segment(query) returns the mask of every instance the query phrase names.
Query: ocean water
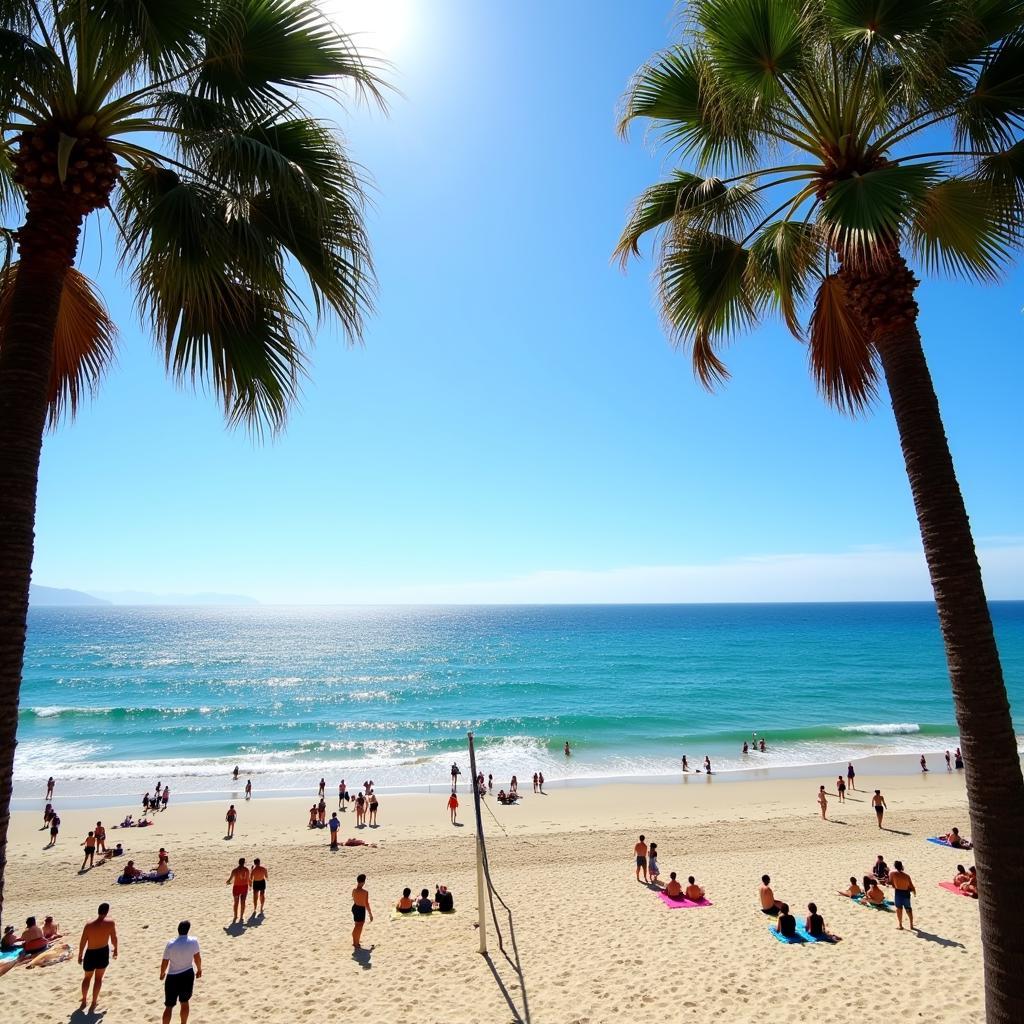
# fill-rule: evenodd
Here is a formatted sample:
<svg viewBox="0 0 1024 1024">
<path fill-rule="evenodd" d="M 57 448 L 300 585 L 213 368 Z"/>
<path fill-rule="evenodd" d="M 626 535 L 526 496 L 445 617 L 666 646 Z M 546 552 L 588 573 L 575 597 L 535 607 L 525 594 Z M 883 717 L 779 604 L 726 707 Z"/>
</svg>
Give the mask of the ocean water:
<svg viewBox="0 0 1024 1024">
<path fill-rule="evenodd" d="M 258 791 L 307 789 L 323 774 L 334 788 L 342 777 L 356 785 L 371 777 L 379 788 L 445 784 L 453 758 L 467 771 L 466 731 L 476 733 L 480 767 L 500 781 L 542 770 L 550 780 L 677 774 L 683 752 L 695 766 L 709 753 L 717 771 L 808 765 L 878 754 L 939 751 L 956 745 L 956 730 L 938 625 L 933 605 L 885 604 L 342 608 L 33 608 L 20 706 L 15 795 L 36 794 L 40 780 L 55 774 L 64 794 L 135 793 L 162 779 L 176 792 L 219 792 L 236 763 Z M 1024 602 L 1000 602 L 992 610 L 1016 720 L 1024 717 Z M 742 756 L 739 748 L 752 731 L 767 737 L 768 753 Z M 561 754 L 567 739 L 574 755 Z"/>
</svg>

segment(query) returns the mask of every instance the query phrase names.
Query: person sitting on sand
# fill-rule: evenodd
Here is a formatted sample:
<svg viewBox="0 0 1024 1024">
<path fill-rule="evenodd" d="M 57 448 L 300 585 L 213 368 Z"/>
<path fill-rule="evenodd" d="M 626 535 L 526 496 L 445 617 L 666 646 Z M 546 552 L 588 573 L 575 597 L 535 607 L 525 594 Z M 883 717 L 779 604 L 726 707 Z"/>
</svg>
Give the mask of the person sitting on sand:
<svg viewBox="0 0 1024 1024">
<path fill-rule="evenodd" d="M 507 804 L 508 800 L 507 795 L 504 789 L 500 789 L 497 798 L 498 802 L 503 805 Z"/>
<path fill-rule="evenodd" d="M 789 904 L 784 903 L 780 903 L 776 931 L 781 935 L 788 938 L 796 935 L 796 919 L 790 912 Z"/>
<path fill-rule="evenodd" d="M 119 828 L 128 828 L 133 827 L 134 823 L 132 814 L 127 814 L 126 816 L 120 824 Z"/>
<path fill-rule="evenodd" d="M 153 869 L 157 877 L 162 879 L 167 878 L 170 874 L 169 861 L 166 856 L 159 859 L 157 867 Z"/>
<path fill-rule="evenodd" d="M 373 848 L 377 848 L 378 844 L 376 843 L 369 843 L 361 839 L 353 837 L 349 837 L 342 845 L 346 847 L 356 847 L 367 846 Z"/>
<path fill-rule="evenodd" d="M 699 902 L 704 899 L 705 893 L 704 889 L 696 884 L 694 876 L 688 876 L 688 884 L 685 890 L 685 897 L 692 902 Z"/>
<path fill-rule="evenodd" d="M 977 899 L 978 896 L 978 888 L 976 867 L 972 865 L 969 871 L 967 880 L 960 884 L 960 891 Z"/>
<path fill-rule="evenodd" d="M 950 832 L 943 837 L 950 847 L 962 849 L 971 849 L 972 844 L 960 836 L 958 828 L 953 827 Z"/>
<path fill-rule="evenodd" d="M 970 875 L 963 864 L 958 864 L 956 868 L 956 872 L 953 879 L 953 884 L 958 887 L 970 879 Z"/>
<path fill-rule="evenodd" d="M 430 896 L 428 889 L 424 888 L 421 893 L 416 905 L 417 912 L 421 914 L 429 914 L 433 912 L 433 902 Z"/>
<path fill-rule="evenodd" d="M 129 860 L 125 865 L 121 876 L 125 881 L 130 882 L 141 876 L 142 873 L 140 869 L 136 868 L 133 860 Z"/>
<path fill-rule="evenodd" d="M 21 944 L 17 937 L 14 925 L 5 925 L 2 938 L 0 941 L 0 951 L 6 952 L 10 952 L 21 948 Z"/>
<path fill-rule="evenodd" d="M 308 828 L 314 828 L 318 827 L 318 812 L 316 804 L 311 806 L 309 813 L 309 817 Z"/>
<path fill-rule="evenodd" d="M 872 868 L 872 874 L 882 885 L 889 885 L 889 869 L 884 859 L 882 854 L 878 854 L 876 861 Z"/>
<path fill-rule="evenodd" d="M 402 895 L 396 904 L 396 909 L 399 913 L 406 914 L 412 913 L 415 908 L 413 900 L 411 898 L 411 889 L 407 887 L 403 889 Z"/>
<path fill-rule="evenodd" d="M 64 936 L 59 926 L 51 915 L 45 917 L 42 929 L 43 935 L 48 941 L 52 941 Z"/>
<path fill-rule="evenodd" d="M 838 891 L 839 895 L 850 898 L 855 898 L 862 895 L 864 891 L 858 883 L 855 877 L 851 876 L 849 880 L 850 884 L 847 889 Z"/>
<path fill-rule="evenodd" d="M 33 915 L 26 920 L 26 926 L 20 938 L 20 942 L 24 953 L 36 953 L 41 952 L 47 948 L 48 942 L 41 927 L 37 926 L 36 919 Z"/>
<path fill-rule="evenodd" d="M 683 889 L 677 878 L 676 872 L 670 872 L 669 881 L 665 887 L 664 891 L 667 896 L 673 899 L 680 900 L 684 898 L 683 893 Z"/>
<path fill-rule="evenodd" d="M 435 896 L 435 902 L 439 911 L 443 913 L 449 913 L 454 911 L 454 902 L 453 895 L 446 886 L 440 885 L 436 887 Z"/>
<path fill-rule="evenodd" d="M 819 940 L 832 941 L 836 941 L 839 937 L 828 931 L 823 918 L 818 912 L 815 902 L 810 902 L 807 907 L 808 911 L 808 915 L 805 921 L 805 930 L 811 937 Z"/>
<path fill-rule="evenodd" d="M 886 899 L 885 894 L 878 884 L 878 880 L 871 876 L 865 876 L 863 881 L 864 889 L 864 899 L 868 902 L 874 905 L 882 905 Z"/>
<path fill-rule="evenodd" d="M 771 916 L 777 916 L 784 904 L 775 899 L 773 891 L 770 884 L 770 877 L 766 874 L 761 877 L 761 884 L 759 888 L 759 894 L 762 913 Z"/>
</svg>

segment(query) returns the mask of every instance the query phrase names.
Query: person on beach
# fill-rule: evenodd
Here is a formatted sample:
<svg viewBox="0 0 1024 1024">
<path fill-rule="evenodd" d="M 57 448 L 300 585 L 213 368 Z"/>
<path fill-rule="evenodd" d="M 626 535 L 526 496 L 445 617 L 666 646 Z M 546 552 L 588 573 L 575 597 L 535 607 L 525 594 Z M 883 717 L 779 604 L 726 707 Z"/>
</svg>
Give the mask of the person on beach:
<svg viewBox="0 0 1024 1024">
<path fill-rule="evenodd" d="M 510 795 L 518 795 L 518 780 L 516 775 L 512 775 L 510 782 L 510 786 L 509 791 Z"/>
<path fill-rule="evenodd" d="M 170 875 L 169 860 L 168 855 L 164 854 L 158 858 L 158 865 L 152 870 L 158 879 L 167 879 Z"/>
<path fill-rule="evenodd" d="M 447 887 L 439 884 L 435 887 L 434 901 L 439 912 L 444 913 L 450 913 L 454 911 L 454 900 L 453 895 Z"/>
<path fill-rule="evenodd" d="M 458 778 L 460 774 L 460 770 L 456 762 L 452 762 L 450 771 L 452 787 L 452 792 L 457 792 L 457 786 Z"/>
<path fill-rule="evenodd" d="M 881 795 L 880 790 L 876 789 L 871 800 L 871 804 L 875 811 L 877 820 L 878 828 L 882 830 L 883 824 L 884 813 L 887 807 L 884 797 Z"/>
<path fill-rule="evenodd" d="M 329 845 L 330 849 L 338 849 L 338 832 L 341 824 L 336 812 L 332 812 L 331 818 L 328 823 L 328 827 L 330 831 L 330 841 Z"/>
<path fill-rule="evenodd" d="M 233 838 L 237 816 L 235 805 L 231 803 L 225 817 L 227 825 L 227 838 Z"/>
<path fill-rule="evenodd" d="M 142 799 L 142 805 L 144 813 L 150 811 L 150 792 L 147 790 Z"/>
<path fill-rule="evenodd" d="M 266 891 L 268 876 L 268 869 L 262 865 L 261 860 L 257 856 L 254 860 L 250 875 L 253 899 L 253 913 L 262 916 L 264 912 Z"/>
<path fill-rule="evenodd" d="M 920 764 L 922 773 L 926 773 L 929 769 L 927 767 L 926 758 L 923 753 L 920 758 Z"/>
<path fill-rule="evenodd" d="M 407 887 L 403 889 L 402 895 L 397 902 L 395 908 L 399 913 L 404 914 L 412 913 L 415 908 L 414 903 L 411 897 L 411 888 Z"/>
<path fill-rule="evenodd" d="M 488 792 L 493 792 L 493 774 L 488 773 L 487 780 L 487 784 Z"/>
<path fill-rule="evenodd" d="M 79 873 L 83 873 L 86 869 L 87 864 L 90 869 L 94 866 L 94 860 L 96 845 L 95 832 L 89 831 L 88 835 L 80 845 L 84 847 L 84 858 Z"/>
<path fill-rule="evenodd" d="M 964 770 L 964 763 L 960 748 L 957 746 L 954 756 L 954 766 L 956 770 Z"/>
<path fill-rule="evenodd" d="M 660 871 L 657 859 L 657 844 L 653 842 L 650 845 L 648 857 L 648 869 L 650 882 L 657 885 Z"/>
<path fill-rule="evenodd" d="M 318 793 L 318 797 L 322 799 L 325 795 L 326 782 L 324 778 L 322 777 L 319 783 Z"/>
<path fill-rule="evenodd" d="M 845 802 L 846 783 L 841 774 L 837 778 L 837 793 L 839 802 Z"/>
<path fill-rule="evenodd" d="M 947 773 L 952 771 L 951 756 L 949 750 L 947 749 L 944 754 L 944 757 L 947 769 Z"/>
<path fill-rule="evenodd" d="M 368 807 L 368 824 L 372 827 L 377 827 L 377 815 L 379 806 L 379 802 L 375 792 L 371 788 Z"/>
<path fill-rule="evenodd" d="M 366 880 L 366 874 L 357 875 L 356 886 L 352 892 L 352 912 L 354 923 L 352 935 L 354 949 L 359 949 L 361 935 L 367 916 L 372 923 L 373 915 L 370 905 L 368 891 L 364 888 Z"/>
<path fill-rule="evenodd" d="M 44 799 L 46 801 L 51 801 L 54 795 L 55 781 L 52 776 L 48 778 L 46 792 Z"/>
<path fill-rule="evenodd" d="M 338 808 L 343 814 L 345 811 L 345 807 L 348 797 L 344 778 L 339 782 L 338 797 Z"/>
<path fill-rule="evenodd" d="M 762 737 L 759 742 L 759 752 L 766 752 L 766 743 L 764 738 Z"/>
<path fill-rule="evenodd" d="M 859 896 L 863 895 L 863 889 L 858 883 L 856 877 L 851 876 L 849 880 L 850 883 L 847 889 L 837 891 L 839 895 L 852 899 Z"/>
<path fill-rule="evenodd" d="M 978 898 L 978 891 L 977 872 L 976 867 L 972 865 L 970 868 L 966 878 L 959 886 L 960 890 L 967 895 L 971 896 L 976 899 Z"/>
<path fill-rule="evenodd" d="M 316 828 L 318 825 L 318 812 L 316 804 L 311 806 L 309 813 L 310 817 L 309 816 L 308 828 Z"/>
<path fill-rule="evenodd" d="M 81 988 L 81 996 L 80 1011 L 86 1007 L 91 982 L 92 985 L 92 999 L 89 1009 L 90 1015 L 96 1011 L 105 971 L 109 965 L 111 954 L 116 961 L 118 957 L 118 940 L 115 922 L 108 918 L 110 907 L 106 902 L 99 905 L 96 918 L 85 925 L 79 942 L 78 963 L 83 966 L 84 976 Z"/>
<path fill-rule="evenodd" d="M 821 819 L 826 821 L 827 803 L 827 798 L 824 785 L 820 785 L 817 797 L 817 801 L 820 808 Z"/>
<path fill-rule="evenodd" d="M 50 819 L 50 841 L 46 848 L 51 848 L 55 846 L 58 837 L 61 820 L 55 810 Z"/>
<path fill-rule="evenodd" d="M 107 850 L 105 841 L 106 835 L 106 830 L 101 821 L 97 821 L 94 831 L 94 835 L 96 842 L 96 853 L 103 853 Z"/>
<path fill-rule="evenodd" d="M 38 925 L 34 916 L 26 918 L 26 926 L 21 935 L 19 940 L 23 954 L 34 954 L 44 951 L 49 944 L 42 928 Z"/>
<path fill-rule="evenodd" d="M 250 871 L 246 865 L 245 858 L 239 858 L 237 867 L 232 870 L 225 884 L 232 885 L 233 911 L 232 923 L 243 921 L 251 876 Z"/>
<path fill-rule="evenodd" d="M 847 769 L 847 778 L 848 788 L 851 792 L 856 790 L 855 781 L 855 771 L 852 762 L 849 762 Z"/>
<path fill-rule="evenodd" d="M 326 802 L 322 794 L 317 805 L 317 811 L 318 821 L 321 825 L 325 823 L 326 813 Z"/>
<path fill-rule="evenodd" d="M 199 941 L 189 935 L 191 924 L 186 920 L 180 922 L 177 928 L 177 937 L 166 944 L 160 968 L 160 979 L 164 984 L 164 1010 L 161 1024 L 170 1024 L 175 1006 L 180 1003 L 180 1024 L 186 1024 L 189 1016 L 189 1003 L 194 991 L 194 981 L 202 977 L 202 964 Z"/>
<path fill-rule="evenodd" d="M 676 900 L 683 900 L 683 886 L 678 882 L 676 872 L 670 872 L 669 881 L 666 885 L 664 891 L 667 896 Z"/>
<path fill-rule="evenodd" d="M 710 759 L 708 755 L 706 755 L 704 761 L 704 769 L 707 775 L 712 775 L 712 767 Z"/>
<path fill-rule="evenodd" d="M 170 791 L 169 786 L 165 786 L 163 790 L 161 800 L 162 804 L 162 808 L 165 812 L 169 802 L 170 795 Z"/>
<path fill-rule="evenodd" d="M 687 886 L 684 893 L 686 898 L 692 902 L 699 902 L 704 899 L 705 895 L 704 888 L 696 884 L 694 876 L 689 876 Z"/>
<path fill-rule="evenodd" d="M 648 868 L 647 863 L 648 848 L 645 840 L 645 836 L 641 834 L 638 841 L 634 847 L 634 851 L 636 866 L 636 880 L 640 881 L 640 872 L 643 871 L 644 877 L 644 882 L 649 884 Z"/>
<path fill-rule="evenodd" d="M 571 752 L 569 742 L 565 740 L 564 749 L 564 754 L 567 758 L 571 756 Z"/>
<path fill-rule="evenodd" d="M 956 872 L 952 880 L 954 885 L 958 887 L 962 887 L 963 883 L 969 880 L 970 876 L 963 864 L 958 864 L 956 868 Z"/>
<path fill-rule="evenodd" d="M 953 827 L 950 832 L 943 837 L 950 847 L 961 849 L 972 849 L 972 843 L 962 838 L 959 833 L 958 828 Z"/>
<path fill-rule="evenodd" d="M 682 757 L 682 770 L 684 773 L 689 771 L 687 756 L 684 754 Z"/>
<path fill-rule="evenodd" d="M 744 741 L 741 753 L 746 756 L 749 752 L 748 742 Z"/>
<path fill-rule="evenodd" d="M 881 852 L 877 857 L 876 861 L 872 868 L 872 875 L 882 884 L 890 885 L 890 871 Z"/>
<path fill-rule="evenodd" d="M 240 771 L 239 766 L 236 764 L 233 770 L 233 780 L 236 781 L 238 780 Z"/>
<path fill-rule="evenodd" d="M 50 942 L 63 937 L 63 933 L 60 929 L 60 927 L 54 920 L 53 916 L 46 915 L 42 929 L 44 937 Z"/>
<path fill-rule="evenodd" d="M 539 780 L 537 772 L 534 772 L 532 778 L 533 787 L 533 791 L 535 794 L 538 793 L 538 786 Z"/>
<path fill-rule="evenodd" d="M 448 800 L 447 805 L 450 812 L 450 818 L 452 825 L 457 824 L 456 817 L 459 804 L 458 798 L 456 792 L 453 790 Z"/>
<path fill-rule="evenodd" d="M 142 875 L 141 869 L 136 868 L 133 860 L 128 860 L 124 867 L 120 877 L 127 882 L 132 882 Z"/>
<path fill-rule="evenodd" d="M 2 939 L 0 939 L 0 951 L 5 952 L 11 952 L 20 948 L 20 943 L 17 937 L 15 926 L 10 923 L 4 927 Z"/>
<path fill-rule="evenodd" d="M 416 905 L 417 912 L 421 914 L 431 914 L 434 909 L 434 904 L 427 888 L 423 888 Z"/>
<path fill-rule="evenodd" d="M 865 876 L 863 880 L 864 894 L 864 899 L 874 905 L 880 905 L 884 903 L 886 898 L 884 892 L 880 887 L 878 883 L 878 879 L 871 876 Z"/>
<path fill-rule="evenodd" d="M 909 874 L 905 872 L 901 861 L 897 860 L 894 863 L 894 869 L 890 874 L 890 881 L 894 889 L 894 897 L 898 926 L 898 930 L 903 930 L 903 911 L 906 910 L 909 922 L 910 930 L 914 930 L 914 922 L 911 895 L 917 891 Z"/>
<path fill-rule="evenodd" d="M 538 780 L 539 791 L 542 795 L 544 791 L 544 777 L 543 772 L 538 772 Z"/>
<path fill-rule="evenodd" d="M 777 916 L 784 904 L 776 899 L 770 884 L 771 880 L 769 875 L 766 874 L 761 877 L 761 883 L 759 887 L 759 897 L 761 905 L 761 912 L 766 915 L 771 916 Z"/>
<path fill-rule="evenodd" d="M 41 830 L 45 830 L 48 826 L 53 814 L 53 808 L 52 803 L 47 802 L 44 808 L 43 817 L 43 825 Z"/>
<path fill-rule="evenodd" d="M 807 907 L 808 915 L 805 920 L 805 931 L 813 938 L 826 941 L 838 941 L 840 937 L 828 931 L 823 918 L 818 912 L 817 906 L 814 902 L 810 902 Z"/>
<path fill-rule="evenodd" d="M 789 904 L 781 903 L 779 906 L 776 930 L 779 934 L 785 937 L 790 938 L 796 935 L 796 919 L 790 912 Z"/>
<path fill-rule="evenodd" d="M 246 801 L 251 800 L 252 794 L 252 786 L 251 779 L 247 779 L 244 792 Z"/>
</svg>

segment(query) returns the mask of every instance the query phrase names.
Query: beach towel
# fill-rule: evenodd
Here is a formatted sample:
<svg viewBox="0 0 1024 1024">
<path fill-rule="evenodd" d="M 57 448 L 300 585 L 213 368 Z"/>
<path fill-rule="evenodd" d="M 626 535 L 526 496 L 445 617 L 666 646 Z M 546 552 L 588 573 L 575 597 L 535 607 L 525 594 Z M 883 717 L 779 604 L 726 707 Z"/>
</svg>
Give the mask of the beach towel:
<svg viewBox="0 0 1024 1024">
<path fill-rule="evenodd" d="M 391 919 L 397 921 L 402 921 L 414 919 L 429 919 L 437 917 L 449 918 L 456 913 L 455 909 L 443 912 L 436 909 L 429 914 L 424 914 L 420 913 L 415 910 L 409 913 L 401 913 L 396 908 L 392 908 L 391 913 Z"/>
<path fill-rule="evenodd" d="M 962 891 L 958 886 L 951 882 L 944 882 L 946 881 L 937 883 L 939 887 L 951 893 L 969 898 L 975 898 L 970 894 Z"/>
<path fill-rule="evenodd" d="M 125 885 L 140 882 L 157 882 L 162 883 L 175 877 L 174 872 L 170 871 L 167 876 L 162 877 L 158 876 L 156 872 L 146 872 L 133 879 L 127 879 L 122 875 L 118 876 L 116 880 L 117 884 Z"/>
<path fill-rule="evenodd" d="M 853 901 L 860 906 L 866 907 L 878 910 L 890 911 L 894 909 L 894 904 L 889 899 L 885 899 L 881 904 L 875 904 L 863 899 L 863 897 L 853 897 Z"/>
<path fill-rule="evenodd" d="M 801 934 L 799 928 L 796 935 L 790 936 L 784 936 L 776 930 L 775 926 L 769 925 L 768 928 L 769 933 L 778 941 L 785 944 L 793 944 L 814 943 L 816 940 L 804 934 Z"/>
<path fill-rule="evenodd" d="M 49 966 L 65 962 L 73 957 L 71 946 L 67 943 L 50 943 L 46 950 L 34 956 L 26 965 L 26 969 L 30 969 Z"/>
<path fill-rule="evenodd" d="M 965 845 L 957 847 L 952 847 L 944 837 L 930 837 L 925 841 L 951 849 L 964 850 L 968 850 L 972 848 L 971 840 L 965 839 L 962 840 Z"/>
<path fill-rule="evenodd" d="M 0 962 L 10 959 L 16 959 L 21 953 L 20 946 L 19 948 L 11 950 L 0 951 Z"/>
<path fill-rule="evenodd" d="M 688 899 L 674 899 L 670 897 L 663 891 L 658 891 L 657 896 L 669 909 L 709 907 L 714 904 L 705 898 L 698 902 L 695 902 Z"/>
</svg>

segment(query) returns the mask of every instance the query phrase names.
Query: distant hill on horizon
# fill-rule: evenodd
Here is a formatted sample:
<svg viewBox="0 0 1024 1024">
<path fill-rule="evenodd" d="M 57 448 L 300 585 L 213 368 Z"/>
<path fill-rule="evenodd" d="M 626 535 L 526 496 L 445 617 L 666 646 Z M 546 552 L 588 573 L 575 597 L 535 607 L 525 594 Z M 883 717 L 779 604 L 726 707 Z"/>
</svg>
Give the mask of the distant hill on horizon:
<svg viewBox="0 0 1024 1024">
<path fill-rule="evenodd" d="M 228 605 L 256 606 L 260 603 L 256 599 L 243 595 L 203 592 L 191 594 L 178 593 L 160 594 L 142 591 L 127 591 L 90 593 L 67 588 L 55 588 L 33 584 L 30 589 L 30 606 L 41 607 L 96 606 L 184 606 L 201 605 L 205 606 Z"/>
</svg>

